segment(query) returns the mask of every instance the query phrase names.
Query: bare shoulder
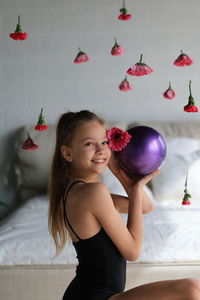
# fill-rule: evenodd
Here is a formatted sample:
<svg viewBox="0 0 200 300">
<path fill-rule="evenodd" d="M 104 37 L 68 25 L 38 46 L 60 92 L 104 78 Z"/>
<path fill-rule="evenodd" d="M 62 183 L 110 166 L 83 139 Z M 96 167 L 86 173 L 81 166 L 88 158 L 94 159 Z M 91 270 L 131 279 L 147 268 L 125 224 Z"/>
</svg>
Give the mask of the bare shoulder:
<svg viewBox="0 0 200 300">
<path fill-rule="evenodd" d="M 104 203 L 109 201 L 112 202 L 112 199 L 109 191 L 107 187 L 103 183 L 97 182 L 93 182 L 95 183 L 88 183 L 84 185 L 80 188 L 79 192 L 82 198 L 84 198 L 85 202 L 84 200 L 85 203 L 89 203 L 90 207 L 98 203 Z M 102 201 L 99 201 L 100 200 Z"/>
</svg>

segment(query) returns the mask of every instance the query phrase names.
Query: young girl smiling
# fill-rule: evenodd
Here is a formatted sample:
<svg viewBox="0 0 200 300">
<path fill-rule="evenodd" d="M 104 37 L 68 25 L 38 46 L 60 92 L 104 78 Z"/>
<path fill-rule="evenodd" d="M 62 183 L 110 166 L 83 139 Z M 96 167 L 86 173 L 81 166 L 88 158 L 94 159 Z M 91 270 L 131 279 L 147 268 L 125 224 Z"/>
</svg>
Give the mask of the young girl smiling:
<svg viewBox="0 0 200 300">
<path fill-rule="evenodd" d="M 158 170 L 139 178 L 129 178 L 118 166 L 111 152 L 106 134 L 106 126 L 104 121 L 92 112 L 86 110 L 78 112 L 67 112 L 60 117 L 57 127 L 56 145 L 52 165 L 49 187 L 50 200 L 49 213 L 49 228 L 55 242 L 57 254 L 61 251 L 70 235 L 77 254 L 78 262 L 76 270 L 76 275 L 67 288 L 62 300 L 139 300 L 188 300 L 200 300 L 200 282 L 194 279 L 186 279 L 162 281 L 147 284 L 125 291 L 126 275 L 126 260 L 135 261 L 140 254 L 143 236 L 142 214 L 149 212 L 153 209 L 153 205 L 144 192 L 143 186 L 158 174 Z M 98 181 L 99 175 L 103 173 L 107 165 L 118 179 L 124 188 L 128 196 L 111 195 L 106 186 Z M 128 213 L 127 226 L 123 221 L 119 213 Z"/>
</svg>

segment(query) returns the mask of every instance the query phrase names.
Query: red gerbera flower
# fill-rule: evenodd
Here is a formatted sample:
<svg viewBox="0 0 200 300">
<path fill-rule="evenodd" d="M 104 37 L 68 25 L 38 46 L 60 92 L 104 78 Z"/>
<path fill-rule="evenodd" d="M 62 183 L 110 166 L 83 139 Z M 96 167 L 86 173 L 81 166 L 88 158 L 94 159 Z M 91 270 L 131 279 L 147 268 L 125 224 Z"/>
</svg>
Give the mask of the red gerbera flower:
<svg viewBox="0 0 200 300">
<path fill-rule="evenodd" d="M 189 112 L 198 112 L 198 108 L 195 104 L 195 101 L 193 97 L 192 98 L 191 85 L 192 81 L 190 79 L 189 84 L 189 90 L 190 94 L 188 99 L 188 103 L 185 107 L 184 105 L 184 111 Z"/>
<path fill-rule="evenodd" d="M 86 62 L 90 59 L 89 58 L 85 52 L 81 51 L 80 47 L 79 50 L 79 51 L 77 55 L 74 60 L 74 63 L 81 63 Z"/>
<path fill-rule="evenodd" d="M 33 128 L 36 130 L 43 131 L 48 129 L 48 125 L 45 124 L 45 120 L 43 114 L 42 116 L 43 109 L 44 108 L 42 108 L 40 113 L 37 125 Z"/>
<path fill-rule="evenodd" d="M 115 43 L 111 50 L 111 54 L 114 56 L 118 56 L 124 54 L 125 50 L 126 49 L 122 48 L 117 42 L 115 37 Z"/>
<path fill-rule="evenodd" d="M 143 56 L 141 53 L 140 59 L 141 60 L 130 68 L 128 69 L 127 73 L 132 76 L 141 76 L 149 74 L 154 71 L 152 70 L 153 69 L 144 63 L 142 63 L 142 60 Z"/>
<path fill-rule="evenodd" d="M 187 187 L 188 174 L 187 172 L 185 183 L 184 196 L 182 201 L 182 205 L 190 205 L 191 204 L 189 198 L 190 200 L 191 196 L 188 192 Z"/>
<path fill-rule="evenodd" d="M 124 21 L 131 19 L 132 15 L 127 13 L 129 12 L 128 11 L 125 6 L 125 1 L 123 0 L 123 5 L 121 9 L 120 10 L 121 13 L 118 17 L 119 20 L 126 20 Z"/>
<path fill-rule="evenodd" d="M 185 55 L 181 49 L 181 53 L 178 57 L 174 62 L 173 64 L 177 66 L 190 66 L 193 62 L 193 61 L 186 53 Z"/>
<path fill-rule="evenodd" d="M 119 89 L 122 91 L 126 92 L 130 90 L 132 90 L 132 85 L 128 82 L 127 77 L 127 75 L 124 80 L 119 84 Z"/>
<path fill-rule="evenodd" d="M 28 36 L 28 35 L 25 31 L 23 34 L 22 29 L 20 22 L 20 16 L 18 16 L 18 22 L 15 32 L 10 34 L 10 37 L 15 40 L 26 40 Z"/>
<path fill-rule="evenodd" d="M 23 143 L 22 148 L 25 150 L 29 150 L 27 151 L 33 150 L 37 150 L 39 146 L 36 144 L 34 142 L 31 138 L 28 132 L 28 137 L 26 141 L 24 142 Z"/>
<path fill-rule="evenodd" d="M 169 81 L 169 87 L 163 94 L 164 97 L 168 99 L 173 99 L 176 95 L 174 91 L 171 87 L 171 83 Z"/>
<path fill-rule="evenodd" d="M 125 148 L 128 143 L 129 143 L 132 136 L 126 131 L 124 131 L 116 127 L 114 127 L 107 130 L 107 137 L 109 142 L 109 146 L 112 151 L 120 151 Z"/>
</svg>

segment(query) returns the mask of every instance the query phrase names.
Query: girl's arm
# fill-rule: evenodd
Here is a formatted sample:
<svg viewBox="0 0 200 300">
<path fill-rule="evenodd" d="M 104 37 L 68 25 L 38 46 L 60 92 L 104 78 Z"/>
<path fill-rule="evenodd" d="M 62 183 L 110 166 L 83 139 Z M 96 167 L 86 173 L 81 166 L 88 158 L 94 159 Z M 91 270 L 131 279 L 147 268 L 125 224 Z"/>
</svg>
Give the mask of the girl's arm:
<svg viewBox="0 0 200 300">
<path fill-rule="evenodd" d="M 114 203 L 115 208 L 116 208 L 119 213 L 127 214 L 128 212 L 129 202 L 129 198 L 125 196 L 123 196 L 116 194 L 111 194 L 112 199 Z M 142 194 L 142 213 L 145 214 L 149 213 L 154 210 L 154 205 L 147 195 L 143 189 Z"/>
<path fill-rule="evenodd" d="M 111 194 L 114 204 L 117 210 L 121 213 L 128 213 L 129 199 L 128 197 L 118 195 L 114 194 Z M 120 182 L 122 185 L 122 180 L 124 185 L 124 183 L 121 171 L 120 170 L 119 164 L 114 155 L 114 153 L 113 152 L 110 160 L 108 166 L 111 171 Z M 142 213 L 145 214 L 151 212 L 154 208 L 154 206 L 152 202 L 147 195 L 143 189 L 141 194 L 142 200 Z M 135 175 L 135 176 L 131 178 L 131 182 L 133 182 L 137 183 L 142 177 L 143 176 L 139 176 Z M 125 186 L 125 190 L 129 187 Z"/>
<path fill-rule="evenodd" d="M 155 171 L 150 174 L 143 177 L 136 183 L 131 180 L 122 170 L 120 170 L 121 176 L 121 182 L 127 193 L 129 199 L 128 212 L 128 220 L 126 225 L 119 214 L 115 208 L 114 203 L 106 186 L 100 183 L 91 184 L 91 191 L 89 192 L 87 197 L 89 205 L 88 208 L 92 214 L 97 220 L 104 229 L 118 249 L 124 258 L 130 261 L 136 260 L 140 254 L 143 237 L 143 229 L 142 204 L 143 186 L 159 173 Z"/>
</svg>

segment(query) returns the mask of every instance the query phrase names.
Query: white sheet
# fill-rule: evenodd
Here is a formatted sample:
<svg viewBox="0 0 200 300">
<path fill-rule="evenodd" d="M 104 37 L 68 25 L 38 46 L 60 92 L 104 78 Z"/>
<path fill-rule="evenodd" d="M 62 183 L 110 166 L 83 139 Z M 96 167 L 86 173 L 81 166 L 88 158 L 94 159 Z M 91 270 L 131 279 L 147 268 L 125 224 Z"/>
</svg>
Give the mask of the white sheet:
<svg viewBox="0 0 200 300">
<path fill-rule="evenodd" d="M 53 242 L 48 232 L 47 222 L 48 202 L 46 198 L 40 196 L 29 200 L 8 219 L 0 225 L 0 265 L 33 264 L 69 264 L 77 262 L 75 252 L 72 245 L 68 243 L 60 256 L 54 259 L 55 250 Z M 144 216 L 144 240 L 142 252 L 138 262 L 191 262 L 200 261 L 200 205 L 196 203 L 193 205 L 184 207 L 180 203 L 166 203 L 162 204 L 157 204 L 154 212 Z M 126 215 L 122 215 L 123 218 L 126 222 Z"/>
</svg>

